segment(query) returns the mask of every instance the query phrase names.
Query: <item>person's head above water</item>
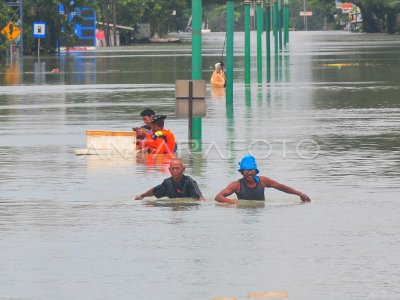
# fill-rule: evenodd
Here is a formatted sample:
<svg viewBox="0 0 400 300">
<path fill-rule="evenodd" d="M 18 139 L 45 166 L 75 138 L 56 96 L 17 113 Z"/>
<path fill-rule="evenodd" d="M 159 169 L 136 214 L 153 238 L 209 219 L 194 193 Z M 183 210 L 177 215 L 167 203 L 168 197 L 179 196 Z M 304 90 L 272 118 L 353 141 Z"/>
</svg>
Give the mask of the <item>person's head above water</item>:
<svg viewBox="0 0 400 300">
<path fill-rule="evenodd" d="M 185 167 L 182 159 L 176 157 L 171 160 L 169 170 L 171 175 L 174 179 L 178 181 L 182 176 L 185 170 Z"/>
<path fill-rule="evenodd" d="M 150 125 L 151 119 L 152 121 L 152 116 L 156 115 L 155 114 L 154 110 L 153 110 L 149 108 L 145 109 L 140 113 L 141 118 L 142 116 L 143 121 L 146 125 Z"/>
<path fill-rule="evenodd" d="M 156 126 L 157 128 L 161 128 L 161 130 L 164 126 L 164 120 L 168 117 L 164 115 L 154 115 L 156 116 L 152 116 L 151 120 L 151 124 L 152 126 Z"/>
<path fill-rule="evenodd" d="M 245 155 L 247 156 L 244 156 L 238 164 L 239 164 L 239 168 L 238 171 L 241 172 L 245 171 L 246 170 L 255 170 L 256 174 L 260 173 L 259 172 L 254 156 L 250 155 Z"/>
</svg>

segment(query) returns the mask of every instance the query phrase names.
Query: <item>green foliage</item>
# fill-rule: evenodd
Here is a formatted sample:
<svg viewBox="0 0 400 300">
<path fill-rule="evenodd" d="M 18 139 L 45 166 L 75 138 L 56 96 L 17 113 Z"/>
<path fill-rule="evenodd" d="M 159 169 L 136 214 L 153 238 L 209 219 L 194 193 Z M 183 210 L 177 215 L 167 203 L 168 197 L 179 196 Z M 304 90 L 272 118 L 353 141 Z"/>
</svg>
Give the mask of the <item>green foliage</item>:
<svg viewBox="0 0 400 300">
<path fill-rule="evenodd" d="M 13 15 L 13 10 L 9 7 L 5 6 L 3 2 L 0 2 L 0 30 L 2 30 L 8 23 Z M 6 38 L 1 33 L 0 36 L 0 54 L 6 53 L 5 52 L 5 50 L 8 44 L 8 42 Z"/>
<path fill-rule="evenodd" d="M 69 22 L 67 13 L 75 11 L 76 7 L 90 6 L 94 5 L 97 12 L 97 20 L 113 24 L 112 9 L 114 3 L 116 8 L 116 24 L 135 28 L 138 23 L 150 23 L 152 32 L 161 36 L 170 31 L 185 30 L 191 15 L 192 0 L 76 0 L 72 5 L 70 0 L 23 0 L 24 22 L 24 48 L 28 51 L 35 48 L 35 41 L 32 36 L 32 22 L 37 21 L 46 22 L 48 30 L 46 40 L 42 40 L 42 45 L 48 51 L 53 51 L 57 41 L 61 40 L 66 45 L 72 45 L 76 39 L 74 32 L 74 24 L 79 24 L 82 20 L 76 16 Z M 370 32 L 387 32 L 392 33 L 400 30 L 398 22 L 398 16 L 400 12 L 400 0 L 352 0 L 360 7 L 364 20 L 365 29 Z M 307 0 L 308 9 L 313 11 L 313 16 L 308 19 L 308 30 L 321 30 L 326 26 L 334 29 L 335 22 L 332 17 L 338 13 L 333 0 Z M 204 21 L 208 22 L 209 28 L 214 31 L 224 31 L 226 27 L 226 0 L 202 0 Z M 297 30 L 304 30 L 304 20 L 298 13 L 303 10 L 304 0 L 289 0 L 290 25 Z M 243 30 L 243 0 L 234 0 L 235 6 L 235 30 Z M 0 26 L 5 26 L 14 13 L 13 9 L 5 5 L 6 1 L 0 1 Z M 64 4 L 66 14 L 59 14 L 57 8 L 58 3 Z M 0 35 L 0 52 L 6 43 L 5 38 Z"/>
<path fill-rule="evenodd" d="M 366 32 L 380 32 L 393 33 L 400 30 L 398 22 L 398 16 L 400 12 L 400 0 L 352 0 L 351 2 L 355 4 L 360 7 L 361 13 L 363 17 L 363 27 Z M 334 2 L 330 0 L 308 0 L 313 3 L 313 5 L 322 7 L 324 5 Z"/>
</svg>

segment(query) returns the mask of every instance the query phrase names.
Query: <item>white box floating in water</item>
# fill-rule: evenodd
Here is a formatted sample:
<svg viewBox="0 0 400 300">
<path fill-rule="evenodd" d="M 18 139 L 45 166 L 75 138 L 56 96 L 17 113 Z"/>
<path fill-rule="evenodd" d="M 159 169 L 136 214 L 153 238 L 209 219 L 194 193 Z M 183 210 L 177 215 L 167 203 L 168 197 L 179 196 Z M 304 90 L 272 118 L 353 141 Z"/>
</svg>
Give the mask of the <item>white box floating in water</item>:
<svg viewBox="0 0 400 300">
<path fill-rule="evenodd" d="M 86 130 L 86 149 L 78 149 L 74 151 L 76 155 L 119 155 L 130 156 L 136 154 L 136 132 L 132 131 L 114 131 L 92 130 Z"/>
</svg>

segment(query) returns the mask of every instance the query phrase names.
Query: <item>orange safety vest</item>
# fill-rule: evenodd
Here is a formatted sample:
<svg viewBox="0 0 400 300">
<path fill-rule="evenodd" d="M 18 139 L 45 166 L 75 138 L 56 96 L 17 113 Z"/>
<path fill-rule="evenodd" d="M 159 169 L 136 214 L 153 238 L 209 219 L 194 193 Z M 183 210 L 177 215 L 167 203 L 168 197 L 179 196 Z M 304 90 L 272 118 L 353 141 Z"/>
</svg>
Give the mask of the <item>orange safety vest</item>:
<svg viewBox="0 0 400 300">
<path fill-rule="evenodd" d="M 161 130 L 153 133 L 148 134 L 144 142 L 146 147 L 148 148 L 148 153 L 151 154 L 173 154 L 175 150 L 175 146 L 176 146 L 174 134 L 169 130 Z"/>
<path fill-rule="evenodd" d="M 210 81 L 212 87 L 224 87 L 225 83 L 225 74 L 221 69 L 220 71 L 216 70 L 215 70 L 212 75 Z"/>
</svg>

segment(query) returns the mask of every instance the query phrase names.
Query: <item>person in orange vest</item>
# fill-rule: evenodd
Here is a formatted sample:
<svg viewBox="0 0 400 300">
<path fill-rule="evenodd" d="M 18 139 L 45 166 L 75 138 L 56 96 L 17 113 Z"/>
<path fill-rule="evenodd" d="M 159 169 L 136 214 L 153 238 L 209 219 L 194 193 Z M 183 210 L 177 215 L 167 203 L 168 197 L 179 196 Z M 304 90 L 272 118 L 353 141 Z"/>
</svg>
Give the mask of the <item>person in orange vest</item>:
<svg viewBox="0 0 400 300">
<path fill-rule="evenodd" d="M 164 115 L 156 115 L 152 116 L 152 120 L 150 124 L 151 128 L 151 131 L 146 137 L 141 144 L 142 153 L 155 154 L 169 154 L 173 155 L 176 151 L 176 144 L 174 134 L 169 130 L 164 128 L 164 121 L 167 117 Z"/>
<path fill-rule="evenodd" d="M 224 87 L 226 79 L 224 70 L 223 69 L 223 65 L 222 67 L 221 63 L 216 63 L 215 66 L 215 70 L 214 70 L 212 75 L 210 81 L 212 87 Z"/>
</svg>

